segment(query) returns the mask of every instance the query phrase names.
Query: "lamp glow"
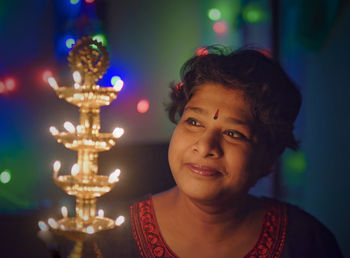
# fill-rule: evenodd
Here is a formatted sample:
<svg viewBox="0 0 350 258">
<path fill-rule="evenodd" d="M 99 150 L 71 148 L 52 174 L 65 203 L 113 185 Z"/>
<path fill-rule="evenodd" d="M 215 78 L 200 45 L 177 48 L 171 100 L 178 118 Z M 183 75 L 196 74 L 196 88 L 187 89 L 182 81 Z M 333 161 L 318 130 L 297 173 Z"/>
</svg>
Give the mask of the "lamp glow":
<svg viewBox="0 0 350 258">
<path fill-rule="evenodd" d="M 113 131 L 113 136 L 116 138 L 120 138 L 124 133 L 124 129 L 122 128 L 116 127 Z"/>
<path fill-rule="evenodd" d="M 120 216 L 116 218 L 118 219 L 115 220 L 115 225 L 118 226 L 122 225 L 125 221 L 125 217 L 124 216 Z"/>
<path fill-rule="evenodd" d="M 49 77 L 47 81 L 48 81 L 49 85 L 54 89 L 57 90 L 58 89 L 58 85 L 54 77 Z"/>
<path fill-rule="evenodd" d="M 76 162 L 72 167 L 71 171 L 71 175 L 74 176 L 75 176 L 79 173 L 80 169 L 80 167 Z"/>
<path fill-rule="evenodd" d="M 64 123 L 64 127 L 68 132 L 73 133 L 75 133 L 75 128 L 73 124 L 71 122 L 67 121 Z"/>
</svg>

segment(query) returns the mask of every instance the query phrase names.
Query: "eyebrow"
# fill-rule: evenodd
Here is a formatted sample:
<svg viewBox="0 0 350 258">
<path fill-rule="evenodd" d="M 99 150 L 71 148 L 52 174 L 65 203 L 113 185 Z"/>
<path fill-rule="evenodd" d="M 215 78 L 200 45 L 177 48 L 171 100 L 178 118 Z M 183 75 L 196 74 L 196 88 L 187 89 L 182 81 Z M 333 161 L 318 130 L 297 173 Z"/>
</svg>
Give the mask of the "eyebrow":
<svg viewBox="0 0 350 258">
<path fill-rule="evenodd" d="M 208 116 L 210 115 L 208 111 L 198 107 L 186 106 L 188 107 L 185 107 L 184 111 L 192 111 L 196 113 Z M 232 117 L 229 117 L 225 118 L 225 121 L 236 124 L 245 125 L 250 125 L 249 123 L 240 119 L 239 119 Z"/>
</svg>

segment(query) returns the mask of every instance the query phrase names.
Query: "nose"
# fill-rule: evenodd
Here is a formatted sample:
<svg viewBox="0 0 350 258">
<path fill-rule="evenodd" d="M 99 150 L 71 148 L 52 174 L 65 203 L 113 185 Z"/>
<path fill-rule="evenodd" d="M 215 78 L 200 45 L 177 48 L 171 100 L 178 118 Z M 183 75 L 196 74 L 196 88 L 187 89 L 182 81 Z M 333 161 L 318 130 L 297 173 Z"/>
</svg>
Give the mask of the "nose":
<svg viewBox="0 0 350 258">
<path fill-rule="evenodd" d="M 223 153 L 221 146 L 220 132 L 215 132 L 206 131 L 198 137 L 197 141 L 193 144 L 192 148 L 193 152 L 198 154 L 202 157 L 206 157 L 217 158 L 221 157 Z"/>
</svg>

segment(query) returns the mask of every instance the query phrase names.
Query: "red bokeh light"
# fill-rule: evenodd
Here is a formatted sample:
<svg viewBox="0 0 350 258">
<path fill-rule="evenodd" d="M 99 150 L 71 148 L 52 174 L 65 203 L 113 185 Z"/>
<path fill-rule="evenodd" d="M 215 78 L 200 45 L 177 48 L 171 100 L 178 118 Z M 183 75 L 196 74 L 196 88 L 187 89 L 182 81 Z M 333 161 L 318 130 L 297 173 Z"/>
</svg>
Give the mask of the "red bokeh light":
<svg viewBox="0 0 350 258">
<path fill-rule="evenodd" d="M 200 47 L 196 49 L 196 54 L 197 56 L 201 56 L 208 55 L 209 53 L 209 51 L 204 47 Z"/>
<path fill-rule="evenodd" d="M 137 111 L 140 113 L 146 113 L 149 109 L 149 101 L 144 99 L 140 100 L 137 104 Z"/>
<path fill-rule="evenodd" d="M 0 94 L 4 93 L 6 90 L 5 84 L 1 81 L 0 82 Z"/>
<path fill-rule="evenodd" d="M 96 0 L 85 0 L 86 3 L 92 3 Z"/>
<path fill-rule="evenodd" d="M 219 34 L 223 34 L 227 33 L 227 26 L 226 22 L 222 21 L 219 21 L 215 22 L 213 26 L 213 31 L 214 29 L 215 33 Z"/>
<path fill-rule="evenodd" d="M 53 76 L 53 73 L 49 70 L 45 70 L 42 74 L 42 78 L 45 83 L 49 82 L 48 81 L 48 78 Z"/>
<path fill-rule="evenodd" d="M 5 81 L 5 86 L 8 91 L 11 91 L 15 89 L 16 85 L 16 83 L 14 79 L 12 78 L 7 78 Z"/>
</svg>

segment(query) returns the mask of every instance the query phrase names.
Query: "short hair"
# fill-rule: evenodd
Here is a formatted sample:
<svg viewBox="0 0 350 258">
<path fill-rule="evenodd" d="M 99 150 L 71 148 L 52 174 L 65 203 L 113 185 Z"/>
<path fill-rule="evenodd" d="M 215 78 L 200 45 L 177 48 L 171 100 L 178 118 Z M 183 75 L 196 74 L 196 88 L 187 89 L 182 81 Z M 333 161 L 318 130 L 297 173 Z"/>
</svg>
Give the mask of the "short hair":
<svg viewBox="0 0 350 258">
<path fill-rule="evenodd" d="M 190 59 L 182 66 L 180 74 L 181 78 L 181 83 L 171 85 L 171 91 L 170 95 L 171 101 L 167 108 L 169 118 L 172 122 L 176 123 L 183 113 L 185 106 L 194 93 L 194 88 L 198 88 L 205 83 L 218 83 L 228 88 L 237 89 L 242 91 L 251 108 L 251 114 L 253 118 L 254 128 L 259 136 L 273 149 L 278 157 L 287 147 L 297 151 L 299 144 L 296 140 L 293 134 L 294 122 L 299 112 L 302 99 L 300 92 L 294 83 L 289 77 L 278 62 L 271 57 L 261 51 L 250 48 L 243 48 L 232 52 L 228 48 L 217 46 L 206 47 L 207 51 L 202 51 L 202 55 L 195 56 Z"/>
</svg>

